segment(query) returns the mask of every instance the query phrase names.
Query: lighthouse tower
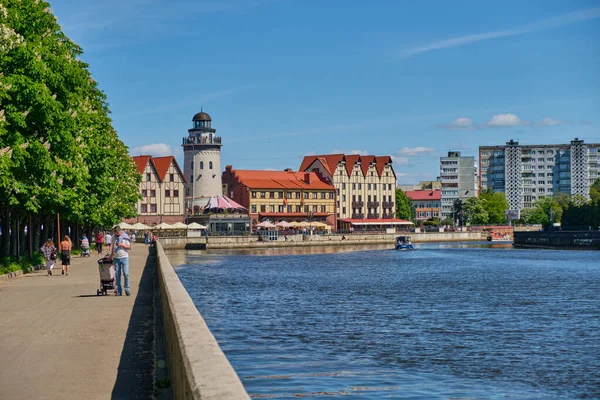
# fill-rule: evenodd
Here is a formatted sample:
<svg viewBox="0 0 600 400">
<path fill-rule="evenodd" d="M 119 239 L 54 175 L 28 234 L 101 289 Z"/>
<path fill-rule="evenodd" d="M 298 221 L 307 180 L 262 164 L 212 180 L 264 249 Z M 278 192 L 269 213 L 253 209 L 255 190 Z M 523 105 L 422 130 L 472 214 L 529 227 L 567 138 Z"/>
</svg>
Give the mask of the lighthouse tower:
<svg viewBox="0 0 600 400">
<path fill-rule="evenodd" d="M 211 127 L 211 117 L 206 113 L 202 111 L 192 117 L 193 127 L 188 130 L 188 136 L 183 138 L 182 146 L 184 151 L 184 175 L 187 181 L 185 188 L 185 200 L 186 208 L 196 215 L 205 206 L 210 198 L 222 194 L 222 186 L 220 162 L 221 138 L 216 136 L 216 130 Z"/>
</svg>

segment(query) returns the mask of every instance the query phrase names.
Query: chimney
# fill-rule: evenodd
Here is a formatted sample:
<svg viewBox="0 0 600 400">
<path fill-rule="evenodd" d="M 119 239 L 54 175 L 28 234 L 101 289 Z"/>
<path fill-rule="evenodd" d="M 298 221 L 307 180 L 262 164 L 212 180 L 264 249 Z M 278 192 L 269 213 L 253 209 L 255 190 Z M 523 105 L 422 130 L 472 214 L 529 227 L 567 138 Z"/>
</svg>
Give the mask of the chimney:
<svg viewBox="0 0 600 400">
<path fill-rule="evenodd" d="M 226 171 L 229 172 L 233 171 L 232 170 L 232 165 L 227 165 L 226 167 Z"/>
<path fill-rule="evenodd" d="M 286 172 L 291 173 L 294 171 L 290 168 L 287 168 L 283 170 Z"/>
<path fill-rule="evenodd" d="M 311 183 L 311 174 L 310 172 L 306 172 L 304 175 L 305 181 L 309 186 Z"/>
</svg>

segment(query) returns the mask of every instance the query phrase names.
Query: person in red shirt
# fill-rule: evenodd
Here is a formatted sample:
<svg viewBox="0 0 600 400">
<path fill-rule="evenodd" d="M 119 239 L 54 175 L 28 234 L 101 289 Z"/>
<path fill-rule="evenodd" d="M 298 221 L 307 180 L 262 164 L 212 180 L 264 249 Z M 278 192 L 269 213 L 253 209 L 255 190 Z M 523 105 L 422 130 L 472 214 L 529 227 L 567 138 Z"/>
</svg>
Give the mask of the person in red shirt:
<svg viewBox="0 0 600 400">
<path fill-rule="evenodd" d="M 102 253 L 102 248 L 104 241 L 104 236 L 102 232 L 100 231 L 99 231 L 96 236 L 96 241 L 98 255 Z"/>
</svg>

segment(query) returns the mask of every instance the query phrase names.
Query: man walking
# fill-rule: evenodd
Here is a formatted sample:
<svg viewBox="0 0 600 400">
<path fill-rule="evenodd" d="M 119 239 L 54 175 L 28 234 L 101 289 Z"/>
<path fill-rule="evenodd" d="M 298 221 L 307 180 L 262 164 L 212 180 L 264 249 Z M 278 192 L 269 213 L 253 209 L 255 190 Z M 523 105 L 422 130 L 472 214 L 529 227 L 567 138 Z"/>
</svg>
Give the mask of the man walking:
<svg viewBox="0 0 600 400">
<path fill-rule="evenodd" d="M 131 244 L 130 239 L 127 233 L 123 232 L 121 228 L 117 226 L 114 230 L 114 236 L 112 239 L 112 257 L 116 272 L 116 294 L 121 297 L 122 293 L 121 280 L 121 273 L 123 273 L 124 279 L 124 287 L 125 293 L 128 297 L 130 293 L 129 271 L 128 252 L 131 248 Z"/>
<path fill-rule="evenodd" d="M 102 253 L 102 248 L 104 240 L 104 236 L 102 232 L 100 231 L 99 230 L 96 236 L 96 241 L 98 255 Z"/>
<path fill-rule="evenodd" d="M 112 251 L 111 247 L 112 241 L 112 237 L 110 233 L 111 232 L 107 232 L 105 236 L 105 243 L 107 254 L 111 254 Z"/>
</svg>

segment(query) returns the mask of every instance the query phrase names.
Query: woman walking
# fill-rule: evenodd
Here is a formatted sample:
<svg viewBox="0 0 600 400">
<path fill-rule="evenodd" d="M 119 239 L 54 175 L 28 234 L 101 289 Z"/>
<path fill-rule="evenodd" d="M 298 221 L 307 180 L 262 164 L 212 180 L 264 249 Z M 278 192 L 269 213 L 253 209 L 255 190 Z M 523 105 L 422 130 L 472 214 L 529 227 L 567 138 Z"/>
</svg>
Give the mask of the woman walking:
<svg viewBox="0 0 600 400">
<path fill-rule="evenodd" d="M 63 240 L 60 244 L 62 264 L 62 275 L 68 275 L 68 268 L 70 264 L 71 259 L 70 252 L 72 249 L 72 243 L 68 235 L 65 235 Z"/>
<path fill-rule="evenodd" d="M 46 261 L 47 273 L 48 277 L 52 275 L 52 270 L 54 267 L 56 259 L 57 259 L 56 250 L 52 239 L 48 239 L 40 249 Z"/>
</svg>

